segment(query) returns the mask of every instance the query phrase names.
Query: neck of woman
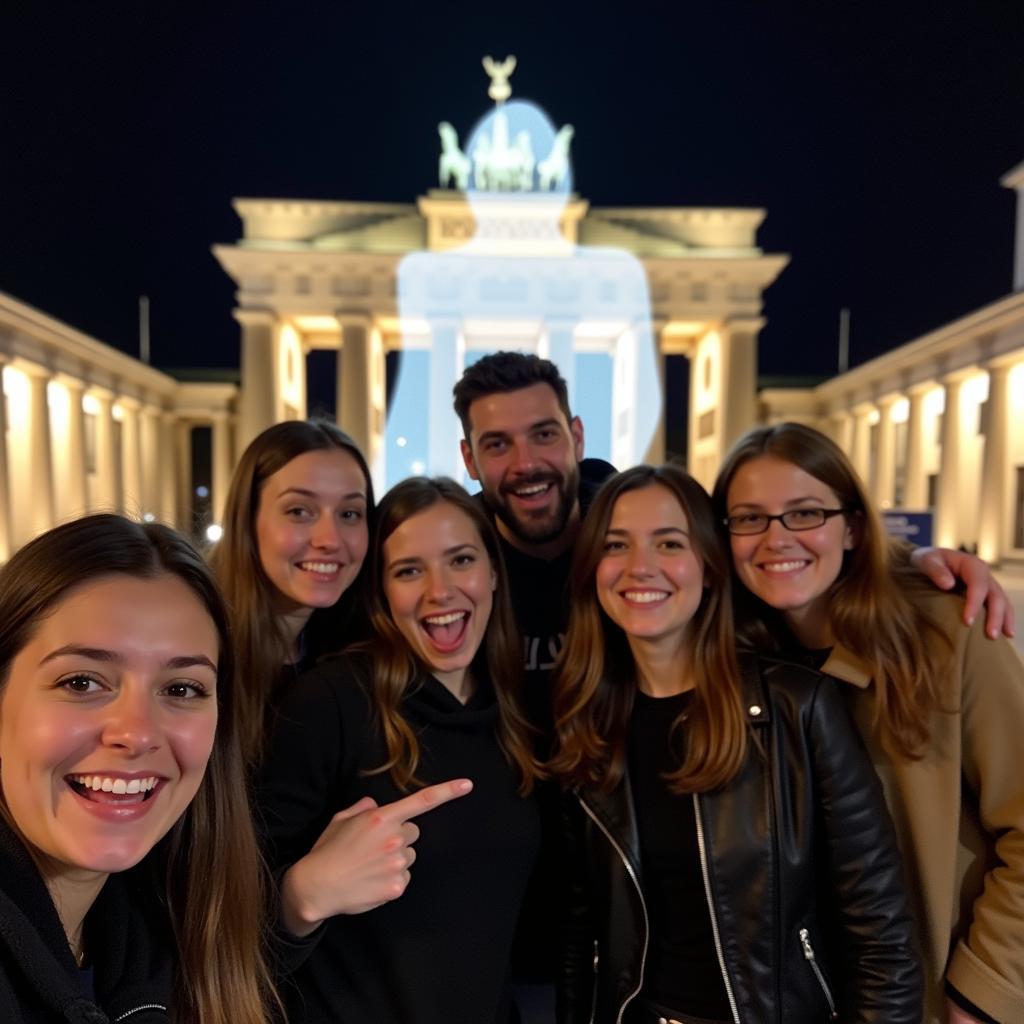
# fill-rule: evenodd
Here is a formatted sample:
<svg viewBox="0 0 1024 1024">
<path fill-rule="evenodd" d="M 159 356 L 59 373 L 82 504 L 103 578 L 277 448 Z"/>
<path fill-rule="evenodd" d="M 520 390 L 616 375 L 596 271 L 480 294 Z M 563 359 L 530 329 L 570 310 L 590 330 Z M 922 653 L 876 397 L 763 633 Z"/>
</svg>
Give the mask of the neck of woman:
<svg viewBox="0 0 1024 1024">
<path fill-rule="evenodd" d="M 804 608 L 783 613 L 785 621 L 801 646 L 809 650 L 820 650 L 833 646 L 835 639 L 826 602 L 817 601 Z"/>
<path fill-rule="evenodd" d="M 298 661 L 300 656 L 299 636 L 311 617 L 313 609 L 308 607 L 301 607 L 278 615 L 277 621 L 286 645 L 286 663 L 293 663 Z"/>
<path fill-rule="evenodd" d="M 652 697 L 664 697 L 676 695 L 694 689 L 693 668 L 689 644 L 677 642 L 668 643 L 656 640 L 647 640 L 630 637 L 629 642 L 636 668 L 639 690 Z"/>
<path fill-rule="evenodd" d="M 39 866 L 45 883 L 64 929 L 71 950 L 79 967 L 83 964 L 86 952 L 83 945 L 83 928 L 85 918 L 109 877 L 107 873 L 59 867 L 42 860 Z"/>
</svg>

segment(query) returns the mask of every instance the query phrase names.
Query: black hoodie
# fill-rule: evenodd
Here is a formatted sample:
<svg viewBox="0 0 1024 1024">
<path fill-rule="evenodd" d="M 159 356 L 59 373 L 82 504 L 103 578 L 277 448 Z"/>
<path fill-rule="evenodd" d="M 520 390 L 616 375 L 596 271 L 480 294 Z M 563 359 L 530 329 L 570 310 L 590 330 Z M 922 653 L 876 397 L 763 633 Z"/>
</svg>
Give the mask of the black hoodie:
<svg viewBox="0 0 1024 1024">
<path fill-rule="evenodd" d="M 166 922 L 161 923 L 154 895 L 125 875 L 112 875 L 85 919 L 85 943 L 92 962 L 91 971 L 78 971 L 53 901 L 26 848 L 0 818 L 0 1022 L 10 1024 L 167 1024 L 172 978 L 172 948 Z M 152 908 L 148 918 L 141 908 L 144 904 Z"/>
</svg>

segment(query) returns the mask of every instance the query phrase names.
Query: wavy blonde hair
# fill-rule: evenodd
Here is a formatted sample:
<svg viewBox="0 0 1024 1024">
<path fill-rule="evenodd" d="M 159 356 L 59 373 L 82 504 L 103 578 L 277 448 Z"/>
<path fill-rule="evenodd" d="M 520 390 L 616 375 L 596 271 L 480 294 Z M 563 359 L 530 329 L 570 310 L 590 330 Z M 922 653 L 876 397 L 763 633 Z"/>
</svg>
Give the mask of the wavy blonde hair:
<svg viewBox="0 0 1024 1024">
<path fill-rule="evenodd" d="M 686 517 L 693 549 L 702 564 L 705 590 L 692 622 L 692 660 L 695 694 L 685 716 L 685 752 L 678 768 L 666 777 L 672 790 L 680 794 L 712 790 L 729 782 L 744 764 L 749 736 L 733 627 L 729 562 L 715 527 L 710 501 L 700 484 L 677 466 L 637 466 L 607 479 L 589 508 L 576 543 L 571 572 L 572 605 L 566 640 L 554 669 L 553 690 L 556 743 L 549 769 L 567 785 L 594 785 L 610 792 L 624 776 L 627 751 L 627 733 L 638 685 L 636 668 L 626 635 L 602 610 L 596 593 L 596 576 L 616 502 L 624 493 L 654 486 L 664 487 L 677 500 Z M 684 719 L 681 714 L 672 727 L 680 730 Z"/>
<path fill-rule="evenodd" d="M 832 490 L 855 531 L 856 545 L 845 553 L 840 573 L 827 592 L 830 623 L 834 638 L 868 666 L 875 686 L 874 724 L 887 752 L 910 759 L 919 759 L 930 737 L 929 716 L 940 707 L 939 684 L 952 649 L 949 638 L 921 606 L 920 595 L 935 592 L 930 583 L 908 564 L 904 548 L 890 543 L 861 479 L 843 451 L 827 436 L 803 424 L 786 422 L 753 430 L 737 442 L 724 461 L 714 487 L 713 500 L 720 523 L 728 513 L 728 490 L 740 467 L 756 458 L 770 456 L 797 466 Z M 777 650 L 779 636 L 788 634 L 781 615 L 737 582 L 736 590 L 742 638 L 758 650 Z"/>
</svg>

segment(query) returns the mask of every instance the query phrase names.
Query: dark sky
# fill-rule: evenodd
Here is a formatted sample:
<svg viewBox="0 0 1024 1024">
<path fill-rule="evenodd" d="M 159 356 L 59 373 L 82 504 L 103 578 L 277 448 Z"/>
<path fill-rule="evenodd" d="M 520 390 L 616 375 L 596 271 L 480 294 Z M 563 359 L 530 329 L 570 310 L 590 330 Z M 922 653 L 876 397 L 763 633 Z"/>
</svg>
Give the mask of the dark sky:
<svg viewBox="0 0 1024 1024">
<path fill-rule="evenodd" d="M 480 56 L 517 54 L 514 94 L 542 104 L 556 124 L 572 122 L 575 187 L 594 205 L 746 205 L 768 209 L 759 244 L 792 254 L 792 264 L 767 294 L 761 373 L 829 373 L 834 369 L 838 310 L 852 307 L 851 362 L 858 363 L 1011 290 L 1013 195 L 998 185 L 999 176 L 1024 159 L 1024 2 L 989 3 L 735 2 L 504 3 L 209 3 L 114 2 L 16 5 L 8 0 L 0 19 L 0 288 L 117 347 L 137 351 L 137 296 L 152 297 L 154 362 L 163 366 L 237 366 L 238 348 L 231 283 L 210 254 L 211 243 L 235 241 L 241 230 L 229 203 L 236 196 L 409 201 L 436 184 L 437 121 L 451 120 L 463 136 L 490 106 Z"/>
</svg>

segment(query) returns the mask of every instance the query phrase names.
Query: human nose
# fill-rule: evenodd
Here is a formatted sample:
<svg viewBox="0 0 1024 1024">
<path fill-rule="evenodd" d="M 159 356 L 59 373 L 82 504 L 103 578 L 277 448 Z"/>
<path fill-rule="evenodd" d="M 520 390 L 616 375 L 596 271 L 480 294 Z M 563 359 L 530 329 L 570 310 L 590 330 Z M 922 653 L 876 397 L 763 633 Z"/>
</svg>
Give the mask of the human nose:
<svg viewBox="0 0 1024 1024">
<path fill-rule="evenodd" d="M 312 545 L 321 550 L 335 550 L 340 544 L 340 528 L 333 515 L 324 515 L 319 518 L 314 526 L 311 538 Z"/>
<path fill-rule="evenodd" d="M 641 547 L 633 547 L 627 555 L 627 563 L 626 567 L 627 571 L 631 576 L 638 577 L 646 577 L 651 575 L 654 571 L 651 559 L 650 554 L 647 550 Z"/>
<path fill-rule="evenodd" d="M 513 442 L 512 449 L 511 469 L 520 474 L 524 474 L 533 470 L 536 464 L 532 446 L 528 439 L 523 438 Z"/>
<path fill-rule="evenodd" d="M 109 708 L 109 714 L 103 732 L 103 742 L 105 746 L 122 750 L 129 755 L 137 755 L 159 748 L 159 729 L 152 697 L 147 694 L 137 694 L 126 689 L 121 692 Z"/>
<path fill-rule="evenodd" d="M 428 599 L 435 602 L 442 603 L 450 598 L 452 590 L 446 567 L 437 567 L 427 571 L 426 582 L 426 595 Z"/>
<path fill-rule="evenodd" d="M 786 547 L 792 544 L 794 540 L 792 533 L 783 523 L 780 518 L 774 518 L 769 521 L 767 529 L 764 534 L 764 542 L 770 546 L 775 548 Z"/>
</svg>

